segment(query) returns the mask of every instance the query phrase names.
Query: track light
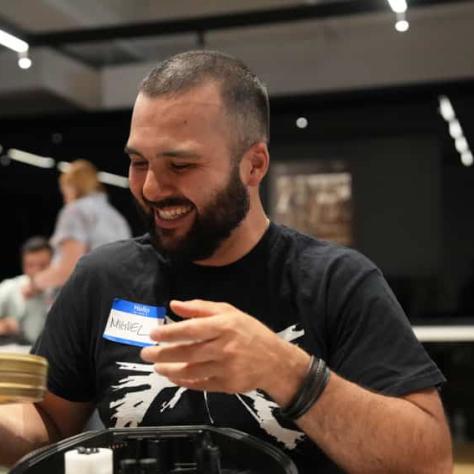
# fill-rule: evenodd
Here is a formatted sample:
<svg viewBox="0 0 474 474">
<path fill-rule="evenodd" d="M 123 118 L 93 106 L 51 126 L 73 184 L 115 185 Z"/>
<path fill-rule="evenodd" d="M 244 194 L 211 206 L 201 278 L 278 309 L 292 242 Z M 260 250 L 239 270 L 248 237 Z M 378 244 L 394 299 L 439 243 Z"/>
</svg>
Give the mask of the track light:
<svg viewBox="0 0 474 474">
<path fill-rule="evenodd" d="M 0 44 L 18 53 L 25 53 L 28 51 L 29 47 L 28 43 L 0 29 Z"/>
<path fill-rule="evenodd" d="M 29 46 L 28 43 L 0 29 L 0 45 L 10 49 L 18 53 L 18 66 L 22 69 L 28 69 L 32 66 L 32 62 L 28 55 Z"/>
<path fill-rule="evenodd" d="M 17 149 L 9 149 L 7 152 L 7 156 L 11 159 L 26 164 L 42 168 L 50 168 L 54 167 L 55 163 L 54 159 L 37 155 Z"/>
<path fill-rule="evenodd" d="M 98 171 L 98 177 L 99 181 L 106 184 L 123 188 L 129 188 L 128 178 L 126 177 L 103 171 Z M 57 162 L 57 169 L 61 172 L 66 173 L 71 163 L 63 161 Z"/>
<path fill-rule="evenodd" d="M 461 161 L 463 165 L 467 167 L 472 166 L 474 162 L 474 158 L 471 151 L 466 151 L 461 154 Z"/>
<path fill-rule="evenodd" d="M 406 13 L 404 12 L 397 12 L 396 15 L 396 19 L 395 28 L 398 32 L 403 33 L 407 31 L 408 31 L 410 25 L 406 18 Z"/>
<path fill-rule="evenodd" d="M 406 0 L 388 0 L 388 2 L 392 10 L 396 13 L 405 13 L 407 10 L 407 4 Z"/>
<path fill-rule="evenodd" d="M 395 30 L 401 33 L 408 31 L 410 25 L 406 17 L 407 8 L 407 4 L 406 0 L 387 0 L 391 8 L 396 15 Z"/>
<path fill-rule="evenodd" d="M 440 106 L 439 110 L 444 120 L 448 122 L 448 123 L 453 121 L 456 120 L 456 115 L 454 109 L 450 100 L 447 96 L 440 96 L 439 98 L 439 102 Z"/>
<path fill-rule="evenodd" d="M 444 120 L 447 122 L 449 129 L 449 133 L 454 142 L 455 148 L 460 155 L 462 164 L 467 167 L 472 166 L 474 162 L 473 156 L 466 138 L 465 138 L 462 127 L 457 117 L 453 106 L 450 100 L 447 96 L 438 96 L 439 104 L 439 111 Z"/>
<path fill-rule="evenodd" d="M 111 185 L 124 188 L 128 188 L 129 186 L 128 179 L 129 178 L 118 175 L 102 171 L 101 170 L 98 174 L 98 178 L 100 182 Z"/>
<path fill-rule="evenodd" d="M 17 161 L 26 164 L 42 168 L 52 168 L 56 167 L 60 172 L 66 172 L 70 165 L 70 163 L 62 161 L 57 163 L 53 158 L 42 156 L 16 149 L 9 149 L 6 155 L 1 157 L 0 162 L 1 165 L 5 165 L 9 164 L 9 160 Z M 98 171 L 98 180 L 103 183 L 123 188 L 128 188 L 129 186 L 127 177 L 114 174 L 102 171 Z M 0 154 L 2 150 L 2 148 L 0 144 Z"/>
</svg>

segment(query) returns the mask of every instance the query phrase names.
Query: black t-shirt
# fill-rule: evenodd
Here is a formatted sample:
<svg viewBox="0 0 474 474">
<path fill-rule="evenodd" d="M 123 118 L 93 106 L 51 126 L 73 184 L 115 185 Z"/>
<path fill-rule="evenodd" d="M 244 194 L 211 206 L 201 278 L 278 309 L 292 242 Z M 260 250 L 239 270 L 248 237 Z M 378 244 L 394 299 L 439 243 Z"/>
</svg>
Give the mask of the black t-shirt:
<svg viewBox="0 0 474 474">
<path fill-rule="evenodd" d="M 295 461 L 301 472 L 335 473 L 341 472 L 331 460 L 292 423 L 280 419 L 276 404 L 260 391 L 232 395 L 194 391 L 178 387 L 153 371 L 152 365 L 144 363 L 138 356 L 141 348 L 105 339 L 103 335 L 114 298 L 152 306 L 166 306 L 171 299 L 201 299 L 227 302 L 260 320 L 283 338 L 326 360 L 329 367 L 341 376 L 364 387 L 387 395 L 398 396 L 441 384 L 445 379 L 417 340 L 404 313 L 377 267 L 358 252 L 314 239 L 273 223 L 259 242 L 244 258 L 220 268 L 168 262 L 154 250 L 147 236 L 105 246 L 82 258 L 50 311 L 43 333 L 33 351 L 48 358 L 50 366 L 48 388 L 54 394 L 72 401 L 95 401 L 105 426 L 114 427 L 197 424 L 211 424 L 222 427 L 232 427 L 257 436 L 285 450 Z M 167 309 L 170 319 L 179 319 Z"/>
</svg>

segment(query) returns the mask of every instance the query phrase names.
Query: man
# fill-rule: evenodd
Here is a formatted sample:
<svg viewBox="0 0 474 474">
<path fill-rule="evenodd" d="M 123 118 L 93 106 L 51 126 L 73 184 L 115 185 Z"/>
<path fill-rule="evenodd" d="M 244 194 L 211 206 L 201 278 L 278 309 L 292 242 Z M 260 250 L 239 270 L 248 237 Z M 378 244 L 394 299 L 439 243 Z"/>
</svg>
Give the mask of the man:
<svg viewBox="0 0 474 474">
<path fill-rule="evenodd" d="M 16 337 L 20 340 L 24 339 L 31 344 L 35 341 L 43 327 L 48 307 L 47 297 L 43 292 L 35 291 L 30 298 L 26 299 L 22 293 L 23 288 L 29 285 L 30 280 L 50 264 L 52 256 L 52 248 L 46 239 L 42 237 L 32 237 L 25 242 L 21 249 L 21 261 L 23 274 L 13 278 L 4 280 L 0 285 L 0 335 Z"/>
<path fill-rule="evenodd" d="M 241 62 L 220 53 L 199 51 L 178 54 L 156 67 L 143 82 L 135 104 L 126 151 L 130 158 L 130 188 L 149 225 L 149 236 L 107 246 L 82 259 L 50 312 L 44 333 L 34 351 L 50 361 L 49 391 L 44 401 L 35 407 L 21 406 L 4 416 L 0 430 L 4 460 L 11 460 L 35 446 L 77 433 L 95 405 L 107 426 L 207 424 L 237 428 L 274 443 L 289 453 L 303 474 L 343 472 L 366 473 L 451 472 L 450 437 L 436 387 L 445 380 L 418 343 L 402 311 L 377 268 L 357 252 L 320 242 L 269 222 L 259 198 L 259 186 L 268 169 L 268 105 L 265 87 Z M 148 332 L 166 312 L 166 322 Z"/>
</svg>

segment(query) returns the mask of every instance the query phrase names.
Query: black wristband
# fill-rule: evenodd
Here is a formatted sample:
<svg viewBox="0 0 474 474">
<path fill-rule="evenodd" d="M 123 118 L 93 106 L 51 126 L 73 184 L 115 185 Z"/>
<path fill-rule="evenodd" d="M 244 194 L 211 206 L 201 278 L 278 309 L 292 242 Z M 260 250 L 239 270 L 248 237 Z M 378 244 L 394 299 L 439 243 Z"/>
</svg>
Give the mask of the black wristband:
<svg viewBox="0 0 474 474">
<path fill-rule="evenodd" d="M 283 418 L 290 420 L 296 420 L 305 414 L 311 408 L 321 395 L 329 380 L 330 372 L 326 365 L 325 361 L 312 355 L 308 371 L 299 389 L 290 403 L 286 408 L 280 409 L 280 413 Z"/>
</svg>

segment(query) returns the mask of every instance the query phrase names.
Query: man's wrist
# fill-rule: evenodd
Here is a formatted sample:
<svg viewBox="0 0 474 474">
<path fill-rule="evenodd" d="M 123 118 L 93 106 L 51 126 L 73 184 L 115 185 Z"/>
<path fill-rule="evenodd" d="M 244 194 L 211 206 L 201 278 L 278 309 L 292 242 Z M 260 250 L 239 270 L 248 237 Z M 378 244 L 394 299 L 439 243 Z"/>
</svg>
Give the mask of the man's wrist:
<svg viewBox="0 0 474 474">
<path fill-rule="evenodd" d="M 277 367 L 272 370 L 267 387 L 263 388 L 268 395 L 281 407 L 286 406 L 292 401 L 307 374 L 311 359 L 310 355 L 294 344 L 284 342 L 285 349 L 281 354 L 279 358 Z"/>
<path fill-rule="evenodd" d="M 298 390 L 289 404 L 280 409 L 281 416 L 286 419 L 296 421 L 309 411 L 319 398 L 325 389 L 330 377 L 330 372 L 324 360 L 316 357 L 312 355 L 308 370 L 306 375 Z"/>
</svg>

